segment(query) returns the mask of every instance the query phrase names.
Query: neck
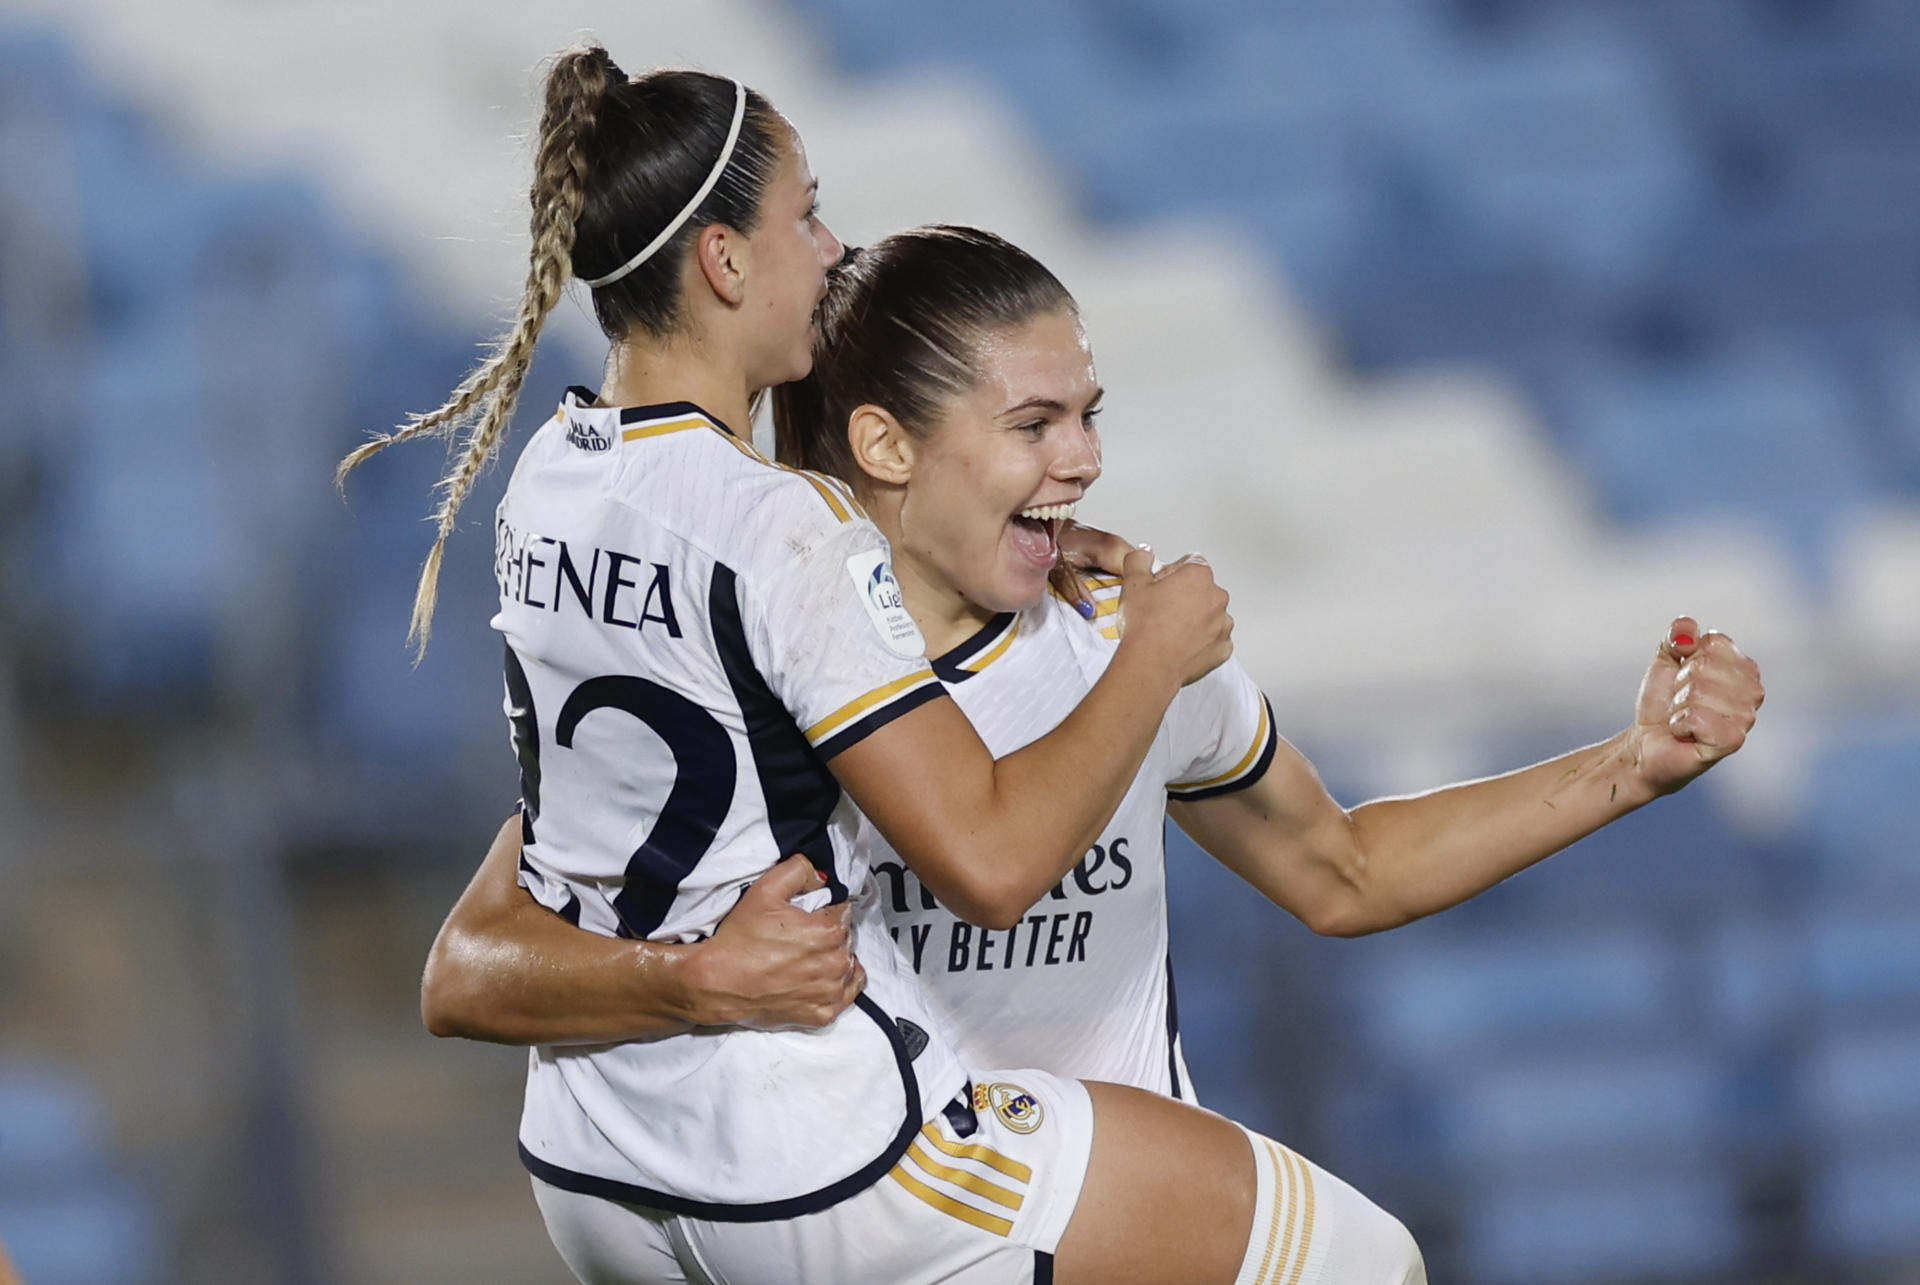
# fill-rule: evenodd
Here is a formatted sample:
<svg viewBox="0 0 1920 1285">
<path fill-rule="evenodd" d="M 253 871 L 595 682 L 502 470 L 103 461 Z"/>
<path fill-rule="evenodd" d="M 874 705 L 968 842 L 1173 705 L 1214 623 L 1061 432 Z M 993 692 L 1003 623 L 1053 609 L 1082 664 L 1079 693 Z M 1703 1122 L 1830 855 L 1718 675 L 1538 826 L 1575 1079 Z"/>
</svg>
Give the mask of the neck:
<svg viewBox="0 0 1920 1285">
<path fill-rule="evenodd" d="M 675 334 L 664 339 L 632 338 L 616 343 L 609 354 L 599 395 L 603 405 L 626 407 L 688 400 L 720 419 L 727 428 L 744 437 L 751 434 L 749 407 L 752 391 L 743 372 L 718 359 L 712 349 L 696 337 Z"/>
<path fill-rule="evenodd" d="M 931 551 L 917 549 L 904 533 L 901 511 L 904 493 L 890 490 L 859 497 L 890 544 L 894 575 L 900 586 L 903 603 L 923 634 L 929 659 L 937 657 L 970 638 L 997 613 L 971 601 L 949 586 L 926 555 Z"/>
</svg>

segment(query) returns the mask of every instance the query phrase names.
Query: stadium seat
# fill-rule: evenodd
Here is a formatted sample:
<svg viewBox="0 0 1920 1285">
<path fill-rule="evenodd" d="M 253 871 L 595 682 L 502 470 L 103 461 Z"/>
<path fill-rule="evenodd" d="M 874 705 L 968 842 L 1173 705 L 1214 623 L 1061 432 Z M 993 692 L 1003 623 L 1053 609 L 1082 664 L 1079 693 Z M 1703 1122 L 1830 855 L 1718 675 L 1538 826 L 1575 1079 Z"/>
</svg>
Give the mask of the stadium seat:
<svg viewBox="0 0 1920 1285">
<path fill-rule="evenodd" d="M 1831 895 L 1857 898 L 1879 893 L 1911 893 L 1920 887 L 1920 863 L 1914 859 L 1914 835 L 1920 832 L 1920 794 L 1912 786 L 1920 777 L 1920 721 L 1910 716 L 1861 725 L 1846 725 L 1815 758 L 1811 825 L 1821 885 Z"/>
<path fill-rule="evenodd" d="M 1659 1040 L 1675 1030 L 1681 1014 L 1675 959 L 1659 938 L 1631 929 L 1537 937 L 1464 938 L 1437 919 L 1357 948 L 1347 990 L 1355 1028 L 1372 1054 L 1408 1068 L 1474 1063 L 1499 1050 L 1615 1046 L 1626 1040 Z"/>
<path fill-rule="evenodd" d="M 1746 1235 L 1737 1186 L 1723 1173 L 1648 1176 L 1630 1170 L 1607 1177 L 1591 1177 L 1553 1184 L 1525 1183 L 1472 1191 L 1465 1196 L 1457 1230 L 1461 1278 L 1490 1285 L 1572 1285 L 1577 1282 L 1650 1281 L 1699 1281 L 1733 1268 L 1741 1259 Z"/>
<path fill-rule="evenodd" d="M 1811 1247 L 1828 1261 L 1888 1261 L 1920 1252 L 1920 1148 L 1895 1157 L 1843 1148 L 1815 1158 L 1808 1173 L 1805 1218 Z"/>
<path fill-rule="evenodd" d="M 147 1199 L 118 1173 L 108 1147 L 98 1105 L 67 1068 L 14 1063 L 0 1068 L 0 1238 L 25 1279 L 37 1285 L 84 1285 L 106 1279 L 144 1284 L 162 1279 L 164 1260 L 157 1219 Z"/>
<path fill-rule="evenodd" d="M 1806 344 L 1770 340 L 1729 346 L 1695 360 L 1673 359 L 1635 365 L 1615 360 L 1593 363 L 1561 380 L 1555 398 L 1568 427 L 1568 445 L 1587 467 L 1613 510 L 1627 519 L 1746 510 L 1764 515 L 1798 554 L 1801 566 L 1816 584 L 1826 573 L 1826 551 L 1838 513 L 1873 498 L 1881 488 L 1863 448 L 1855 399 L 1830 361 Z"/>
</svg>

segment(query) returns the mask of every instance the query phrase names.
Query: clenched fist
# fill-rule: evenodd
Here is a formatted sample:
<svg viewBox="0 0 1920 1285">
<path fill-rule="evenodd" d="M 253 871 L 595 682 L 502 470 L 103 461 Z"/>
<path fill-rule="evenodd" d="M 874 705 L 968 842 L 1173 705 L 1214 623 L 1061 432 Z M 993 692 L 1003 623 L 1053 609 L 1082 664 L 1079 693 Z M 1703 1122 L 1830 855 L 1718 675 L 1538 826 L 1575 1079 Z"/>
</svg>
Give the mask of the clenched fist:
<svg viewBox="0 0 1920 1285">
<path fill-rule="evenodd" d="M 1703 632 L 1691 616 L 1674 619 L 1641 683 L 1636 707 L 1637 769 L 1643 780 L 1658 793 L 1672 793 L 1742 746 L 1765 696 L 1757 664 L 1743 653 L 1725 633 Z"/>
</svg>

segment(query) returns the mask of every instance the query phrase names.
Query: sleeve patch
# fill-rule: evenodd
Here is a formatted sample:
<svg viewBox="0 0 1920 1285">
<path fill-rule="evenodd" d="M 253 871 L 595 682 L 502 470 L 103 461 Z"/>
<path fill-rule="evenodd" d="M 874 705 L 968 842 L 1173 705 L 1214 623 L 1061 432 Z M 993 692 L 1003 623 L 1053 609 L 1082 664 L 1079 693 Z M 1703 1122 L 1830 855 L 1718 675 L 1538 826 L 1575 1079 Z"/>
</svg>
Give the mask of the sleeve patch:
<svg viewBox="0 0 1920 1285">
<path fill-rule="evenodd" d="M 899 586 L 891 570 L 889 559 L 884 549 L 869 549 L 856 554 L 844 564 L 877 633 L 890 651 L 904 658 L 921 658 L 925 652 L 925 639 L 904 605 Z"/>
</svg>

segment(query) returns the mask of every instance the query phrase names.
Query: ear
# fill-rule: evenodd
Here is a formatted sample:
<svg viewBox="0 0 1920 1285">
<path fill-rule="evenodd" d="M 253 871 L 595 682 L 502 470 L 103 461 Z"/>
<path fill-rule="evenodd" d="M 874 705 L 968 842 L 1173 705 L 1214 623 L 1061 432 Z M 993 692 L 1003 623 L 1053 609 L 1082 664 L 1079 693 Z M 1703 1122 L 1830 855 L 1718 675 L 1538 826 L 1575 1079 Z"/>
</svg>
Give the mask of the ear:
<svg viewBox="0 0 1920 1285">
<path fill-rule="evenodd" d="M 859 468 L 876 481 L 893 485 L 905 485 L 911 478 L 916 458 L 916 442 L 891 413 L 876 405 L 866 404 L 855 409 L 849 417 L 847 432 L 852 455 Z"/>
<path fill-rule="evenodd" d="M 748 262 L 748 249 L 745 238 L 735 229 L 719 222 L 701 228 L 696 238 L 693 255 L 702 276 L 715 295 L 726 304 L 737 306 L 744 300 L 745 284 Z"/>
</svg>

